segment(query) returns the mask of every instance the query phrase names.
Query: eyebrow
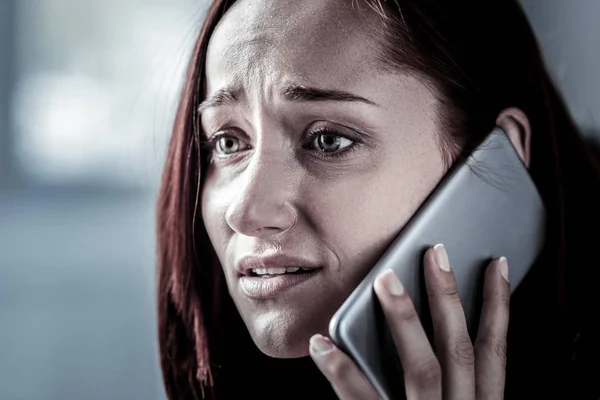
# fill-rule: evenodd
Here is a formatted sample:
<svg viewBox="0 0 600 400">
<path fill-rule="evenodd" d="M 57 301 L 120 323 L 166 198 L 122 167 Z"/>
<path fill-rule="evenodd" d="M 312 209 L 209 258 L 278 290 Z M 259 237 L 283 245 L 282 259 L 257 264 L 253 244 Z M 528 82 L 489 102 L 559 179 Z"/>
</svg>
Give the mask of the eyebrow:
<svg viewBox="0 0 600 400">
<path fill-rule="evenodd" d="M 242 96 L 242 93 L 240 89 L 229 87 L 220 89 L 213 94 L 208 98 L 202 102 L 200 104 L 196 110 L 200 113 L 209 108 L 217 107 L 227 105 L 231 105 L 239 102 Z"/>
<path fill-rule="evenodd" d="M 282 96 L 289 101 L 303 102 L 318 101 L 358 102 L 365 103 L 371 105 L 378 106 L 378 104 L 371 100 L 345 91 L 315 88 L 316 87 L 308 87 L 301 85 L 287 85 L 282 92 Z M 229 87 L 221 89 L 217 91 L 199 105 L 198 110 L 199 113 L 209 108 L 235 104 L 239 102 L 243 94 L 241 90 Z"/>
</svg>

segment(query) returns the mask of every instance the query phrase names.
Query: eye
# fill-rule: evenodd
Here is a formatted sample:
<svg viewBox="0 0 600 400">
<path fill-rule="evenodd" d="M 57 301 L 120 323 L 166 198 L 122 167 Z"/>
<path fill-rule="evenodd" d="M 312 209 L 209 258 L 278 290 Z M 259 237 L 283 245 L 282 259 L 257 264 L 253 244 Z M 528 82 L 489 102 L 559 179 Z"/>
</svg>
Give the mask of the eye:
<svg viewBox="0 0 600 400">
<path fill-rule="evenodd" d="M 336 152 L 353 144 L 353 141 L 334 132 L 328 131 L 326 132 L 321 132 L 317 134 L 313 141 L 313 144 L 315 148 L 323 152 L 328 153 Z"/>
<path fill-rule="evenodd" d="M 228 133 L 221 133 L 209 138 L 202 138 L 200 143 L 203 149 L 206 150 L 206 154 L 209 160 L 213 160 L 213 156 L 225 158 L 245 150 L 249 147 L 243 140 L 232 134 Z"/>
<path fill-rule="evenodd" d="M 313 148 L 316 155 L 322 158 L 339 158 L 348 156 L 350 151 L 355 150 L 355 147 L 360 143 L 352 139 L 348 138 L 346 134 L 343 134 L 326 127 L 322 127 L 314 131 L 309 134 L 310 143 L 308 147 Z"/>
<path fill-rule="evenodd" d="M 225 155 L 233 154 L 239 150 L 241 146 L 238 138 L 234 136 L 227 136 L 223 135 L 216 139 L 215 148 L 215 152 Z"/>
</svg>

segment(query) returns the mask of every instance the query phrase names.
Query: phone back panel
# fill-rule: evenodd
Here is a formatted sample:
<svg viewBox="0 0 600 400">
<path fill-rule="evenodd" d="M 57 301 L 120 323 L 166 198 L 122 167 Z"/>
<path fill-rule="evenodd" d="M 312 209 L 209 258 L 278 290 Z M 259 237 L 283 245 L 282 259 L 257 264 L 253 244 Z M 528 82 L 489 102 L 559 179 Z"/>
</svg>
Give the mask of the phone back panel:
<svg viewBox="0 0 600 400">
<path fill-rule="evenodd" d="M 334 342 L 356 362 L 370 380 L 383 399 L 404 398 L 404 389 L 399 361 L 389 330 L 373 288 L 373 281 L 381 271 L 392 268 L 402 282 L 421 316 L 425 292 L 422 273 L 422 261 L 426 249 L 440 242 L 446 246 L 470 332 L 475 331 L 479 312 L 478 301 L 482 287 L 482 272 L 492 258 L 507 257 L 512 291 L 516 288 L 540 253 L 545 239 L 546 214 L 541 198 L 526 169 L 509 139 L 501 128 L 497 127 L 471 155 L 456 164 L 448 173 L 357 288 L 353 292 L 331 319 L 329 333 Z"/>
</svg>

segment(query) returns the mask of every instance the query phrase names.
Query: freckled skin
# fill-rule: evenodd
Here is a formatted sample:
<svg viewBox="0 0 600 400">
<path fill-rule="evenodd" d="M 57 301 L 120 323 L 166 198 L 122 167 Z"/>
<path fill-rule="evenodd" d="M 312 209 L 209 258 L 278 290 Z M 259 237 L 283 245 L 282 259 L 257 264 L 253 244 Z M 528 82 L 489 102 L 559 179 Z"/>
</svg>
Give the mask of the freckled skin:
<svg viewBox="0 0 600 400">
<path fill-rule="evenodd" d="M 308 339 L 315 333 L 327 334 L 328 321 L 446 172 L 438 144 L 440 132 L 435 113 L 439 104 L 431 90 L 413 76 L 385 72 L 376 66 L 376 45 L 368 34 L 369 13 L 350 9 L 348 0 L 241 0 L 232 7 L 220 22 L 210 40 L 206 64 L 207 95 L 232 84 L 242 89 L 239 103 L 206 109 L 202 114 L 202 127 L 206 135 L 228 132 L 239 148 L 230 155 L 214 154 L 202 192 L 202 213 L 208 234 L 223 267 L 230 293 L 254 341 L 260 350 L 273 357 L 290 358 L 308 356 Z M 242 254 L 255 253 L 276 247 L 287 254 L 306 257 L 324 266 L 310 286 L 288 291 L 275 298 L 259 301 L 248 298 L 241 290 L 234 263 Z M 291 83 L 325 89 L 342 90 L 365 98 L 375 103 L 328 101 L 297 102 L 280 96 L 282 88 Z M 344 136 L 339 154 L 356 145 L 344 157 L 324 159 L 318 157 L 319 148 L 307 136 L 317 127 L 325 127 Z"/>
</svg>

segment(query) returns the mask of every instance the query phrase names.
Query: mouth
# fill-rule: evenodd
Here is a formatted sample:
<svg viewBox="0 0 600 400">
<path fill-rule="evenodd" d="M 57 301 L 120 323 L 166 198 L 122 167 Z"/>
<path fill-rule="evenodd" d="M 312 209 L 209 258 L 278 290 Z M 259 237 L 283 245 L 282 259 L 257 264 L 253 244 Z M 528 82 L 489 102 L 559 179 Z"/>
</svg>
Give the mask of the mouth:
<svg viewBox="0 0 600 400">
<path fill-rule="evenodd" d="M 291 267 L 285 268 L 273 268 L 263 269 L 259 268 L 250 270 L 239 278 L 240 286 L 243 293 L 250 298 L 255 299 L 264 299 L 280 297 L 286 292 L 294 290 L 302 291 L 304 286 L 308 284 L 320 274 L 322 267 L 313 268 Z"/>
<path fill-rule="evenodd" d="M 286 268 L 254 268 L 248 271 L 246 276 L 253 277 L 259 277 L 265 279 L 269 279 L 280 276 L 285 275 L 292 275 L 311 274 L 316 272 L 319 268 L 292 267 L 288 267 Z"/>
</svg>

